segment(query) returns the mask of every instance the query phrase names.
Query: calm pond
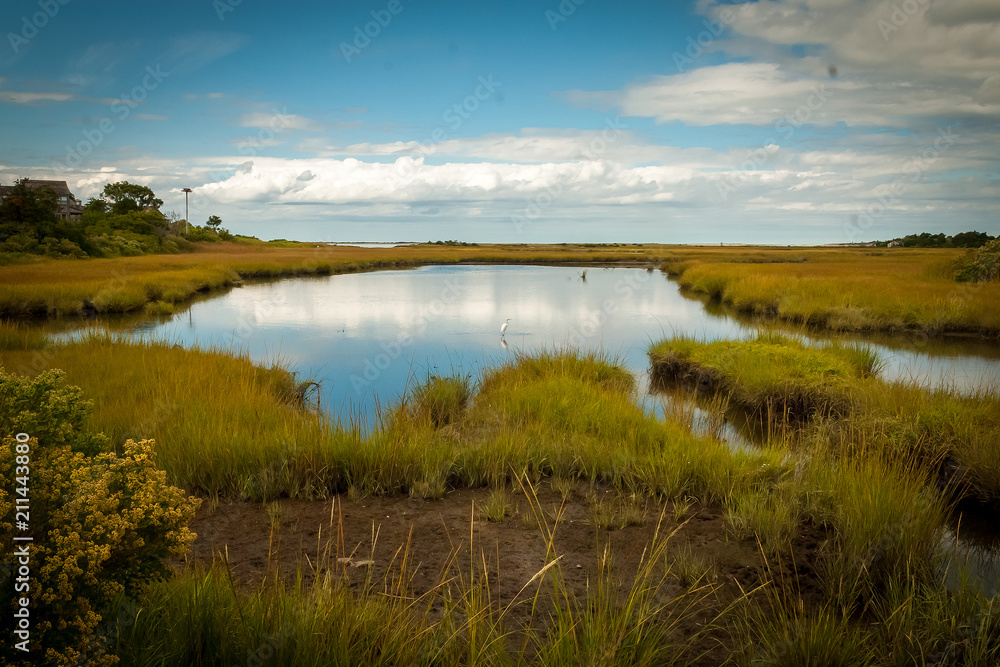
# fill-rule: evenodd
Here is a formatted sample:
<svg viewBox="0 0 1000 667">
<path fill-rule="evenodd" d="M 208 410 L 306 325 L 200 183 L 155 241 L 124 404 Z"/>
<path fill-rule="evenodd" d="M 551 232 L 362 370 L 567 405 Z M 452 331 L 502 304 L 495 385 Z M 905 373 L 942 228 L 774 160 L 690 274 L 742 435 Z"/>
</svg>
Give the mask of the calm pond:
<svg viewBox="0 0 1000 667">
<path fill-rule="evenodd" d="M 516 352 L 565 347 L 600 350 L 618 359 L 636 375 L 644 395 L 649 364 L 646 351 L 650 343 L 675 333 L 711 339 L 753 337 L 759 328 L 680 294 L 677 285 L 659 272 L 638 268 L 465 265 L 330 276 L 247 285 L 193 304 L 186 310 L 168 319 L 112 322 L 133 332 L 187 346 L 217 346 L 242 348 L 258 361 L 282 360 L 302 378 L 322 382 L 321 406 L 336 417 L 370 423 L 378 402 L 393 403 L 405 389 L 433 374 L 470 374 L 474 379 L 483 368 L 502 361 Z M 933 386 L 951 383 L 963 390 L 1000 388 L 1000 346 L 956 339 L 926 341 L 914 336 L 910 339 L 863 339 L 877 350 L 885 363 L 883 377 L 902 378 Z M 500 325 L 511 318 L 505 336 L 500 336 Z"/>
<path fill-rule="evenodd" d="M 566 346 L 604 351 L 629 368 L 637 378 L 642 403 L 659 415 L 671 399 L 648 393 L 648 344 L 671 334 L 686 334 L 708 339 L 754 337 L 759 327 L 681 294 L 676 284 L 657 271 L 640 268 L 465 265 L 342 275 L 252 284 L 201 300 L 175 316 L 156 320 L 125 318 L 107 321 L 109 327 L 188 346 L 242 348 L 258 361 L 281 360 L 303 378 L 321 382 L 321 407 L 335 417 L 370 427 L 378 405 L 395 402 L 405 389 L 433 374 L 477 375 L 485 368 L 509 358 L 512 354 Z M 952 385 L 963 391 L 1000 390 L 1000 346 L 976 339 L 905 337 L 888 338 L 851 336 L 874 346 L 884 362 L 883 378 L 908 380 L 930 386 Z M 1000 541 L 993 518 L 978 530 L 966 530 L 952 553 L 967 554 L 988 586 L 995 586 L 1000 572 L 996 555 Z M 733 446 L 746 446 L 751 436 L 727 423 L 718 434 Z M 511 322 L 503 338 L 499 328 L 509 317 Z M 73 329 L 61 335 L 78 335 L 78 324 Z"/>
</svg>

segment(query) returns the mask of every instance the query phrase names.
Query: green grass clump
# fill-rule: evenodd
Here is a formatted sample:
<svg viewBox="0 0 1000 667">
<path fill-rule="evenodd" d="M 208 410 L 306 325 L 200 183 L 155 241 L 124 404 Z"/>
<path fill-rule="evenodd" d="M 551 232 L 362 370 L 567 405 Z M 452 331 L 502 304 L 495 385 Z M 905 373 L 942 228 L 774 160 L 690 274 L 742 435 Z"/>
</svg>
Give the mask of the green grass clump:
<svg viewBox="0 0 1000 667">
<path fill-rule="evenodd" d="M 745 650 L 748 654 L 748 664 L 778 667 L 796 667 L 807 665 L 838 667 L 864 667 L 873 663 L 873 650 L 868 636 L 842 616 L 826 609 L 814 614 L 797 613 L 785 607 L 778 607 L 778 613 L 764 615 L 756 621 L 756 640 L 747 644 Z"/>
<path fill-rule="evenodd" d="M 161 300 L 146 303 L 144 309 L 145 313 L 152 315 L 172 315 L 178 311 L 178 307 L 172 302 Z"/>
<path fill-rule="evenodd" d="M 841 419 L 818 425 L 803 437 L 826 439 L 839 451 L 849 454 L 859 451 L 881 450 L 900 459 L 920 462 L 939 473 L 935 483 L 950 493 L 960 496 L 969 495 L 989 502 L 1000 500 L 1000 441 L 996 436 L 1000 423 L 1000 397 L 990 391 L 964 395 L 950 388 L 927 389 L 899 382 L 861 382 L 855 390 L 858 408 L 849 419 Z"/>
<path fill-rule="evenodd" d="M 487 521 L 494 522 L 501 522 L 508 516 L 512 514 L 515 508 L 509 493 L 505 487 L 499 487 L 491 489 L 485 501 L 479 504 L 480 511 Z"/>
<path fill-rule="evenodd" d="M 463 378 L 431 376 L 426 382 L 415 389 L 409 401 L 409 405 L 413 415 L 430 421 L 435 427 L 439 428 L 459 419 L 462 413 L 469 404 L 470 396 L 469 378 Z"/>
<path fill-rule="evenodd" d="M 280 581 L 247 593 L 237 589 L 224 569 L 215 568 L 206 573 L 193 572 L 156 587 L 141 603 L 141 612 L 129 614 L 127 626 L 120 629 L 114 647 L 124 664 L 197 665 L 276 664 L 323 664 L 412 665 L 450 645 L 443 626 L 429 633 L 420 616 L 404 599 L 354 593 L 349 587 L 334 584 L 306 587 L 300 582 L 289 587 Z"/>
<path fill-rule="evenodd" d="M 860 456 L 875 452 L 908 463 L 918 464 L 940 476 L 934 482 L 960 495 L 971 495 L 987 501 L 1000 500 L 1000 441 L 994 436 L 1000 425 L 1000 397 L 986 390 L 967 397 L 950 388 L 929 389 L 902 382 L 887 382 L 878 378 L 880 360 L 870 348 L 837 343 L 809 346 L 797 340 L 765 333 L 753 340 L 700 342 L 684 337 L 665 340 L 652 345 L 649 352 L 654 378 L 662 383 L 693 382 L 701 388 L 714 390 L 770 425 L 800 425 L 797 438 L 803 442 L 823 441 L 841 454 Z"/>
<path fill-rule="evenodd" d="M 36 329 L 15 323 L 0 321 L 0 351 L 22 351 L 43 349 L 48 343 L 45 335 Z"/>
<path fill-rule="evenodd" d="M 739 405 L 756 414 L 785 416 L 801 419 L 817 414 L 844 413 L 851 409 L 854 381 L 874 374 L 878 367 L 878 357 L 869 349 L 832 343 L 817 347 L 808 346 L 799 340 L 771 334 L 762 334 L 753 340 L 700 342 L 689 338 L 671 338 L 652 345 L 649 351 L 654 379 L 664 383 L 679 381 L 695 381 L 700 388 L 716 390 L 730 395 Z"/>
<path fill-rule="evenodd" d="M 916 583 L 905 576 L 897 576 L 886 582 L 885 591 L 869 599 L 870 605 L 862 612 L 840 606 L 833 600 L 825 600 L 812 610 L 806 610 L 797 599 L 794 582 L 785 582 L 769 589 L 760 605 L 748 605 L 740 621 L 732 626 L 738 638 L 737 663 L 763 665 L 900 665 L 959 664 L 985 667 L 996 664 L 1000 654 L 1000 612 L 995 598 L 964 584 L 949 592 L 940 582 Z"/>
</svg>

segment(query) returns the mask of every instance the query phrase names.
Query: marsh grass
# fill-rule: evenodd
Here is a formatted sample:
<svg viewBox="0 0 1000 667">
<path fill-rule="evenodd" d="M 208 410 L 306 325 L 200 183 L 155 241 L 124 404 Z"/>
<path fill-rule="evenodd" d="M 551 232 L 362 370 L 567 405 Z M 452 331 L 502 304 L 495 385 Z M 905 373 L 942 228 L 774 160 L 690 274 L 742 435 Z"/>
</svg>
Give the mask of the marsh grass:
<svg viewBox="0 0 1000 667">
<path fill-rule="evenodd" d="M 740 607 L 737 622 L 731 624 L 737 640 L 737 663 L 758 665 L 803 665 L 807 664 L 856 665 L 993 665 L 1000 657 L 1000 617 L 995 599 L 964 583 L 954 590 L 947 590 L 940 580 L 917 582 L 900 573 L 886 582 L 882 592 L 870 598 L 865 610 L 841 606 L 836 599 L 825 600 L 816 605 L 806 605 L 800 595 L 797 581 L 774 576 L 762 595 Z"/>
<path fill-rule="evenodd" d="M 7 322 L 0 320 L 0 351 L 8 350 L 15 351 L 41 350 L 49 344 L 44 334 L 37 330 L 23 324 Z"/>
<path fill-rule="evenodd" d="M 127 312 L 143 309 L 148 302 L 179 304 L 197 294 L 239 285 L 247 280 L 326 275 L 464 262 L 540 263 L 659 262 L 662 252 L 658 246 L 636 247 L 597 246 L 488 245 L 473 247 L 452 247 L 422 244 L 404 247 L 370 249 L 297 243 L 279 247 L 275 244 L 193 244 L 197 252 L 177 255 L 153 255 L 107 259 L 69 260 L 49 260 L 0 266 L 0 317 L 56 317 L 95 309 L 100 312 Z"/>
<path fill-rule="evenodd" d="M 764 425 L 768 443 L 782 440 L 788 445 L 821 441 L 842 455 L 863 456 L 879 451 L 907 465 L 916 464 L 935 475 L 934 483 L 957 496 L 970 495 L 988 501 L 1000 500 L 1000 441 L 994 436 L 1000 422 L 1000 397 L 987 390 L 965 396 L 953 388 L 928 389 L 911 383 L 882 381 L 878 376 L 881 361 L 869 347 L 833 343 L 809 347 L 799 340 L 765 333 L 753 340 L 701 342 L 684 336 L 653 344 L 649 351 L 654 377 L 664 383 L 703 383 L 709 377 L 711 389 L 741 406 Z"/>
<path fill-rule="evenodd" d="M 737 496 L 726 511 L 725 516 L 732 532 L 737 539 L 757 538 L 765 553 L 772 556 L 791 549 L 792 538 L 796 533 L 802 519 L 796 498 L 789 493 L 775 492 L 770 494 L 748 493 Z"/>
<path fill-rule="evenodd" d="M 150 315 L 161 316 L 173 315 L 181 309 L 177 304 L 161 300 L 146 302 L 144 308 L 144 312 Z"/>
<path fill-rule="evenodd" d="M 866 249 L 771 249 L 766 252 L 743 249 L 674 249 L 661 269 L 676 279 L 682 287 L 729 305 L 737 311 L 835 330 L 855 331 L 896 330 L 923 328 L 938 331 L 971 331 L 989 334 L 1000 332 L 1000 284 L 962 285 L 941 267 L 952 265 L 963 256 L 961 250 L 933 249 L 892 249 L 883 252 Z"/>
<path fill-rule="evenodd" d="M 282 497 L 316 498 L 342 492 L 355 495 L 408 493 L 432 498 L 461 487 L 520 488 L 529 505 L 520 520 L 540 528 L 547 545 L 546 569 L 532 585 L 547 581 L 548 620 L 532 626 L 530 638 L 516 654 L 560 664 L 653 664 L 691 659 L 672 631 L 685 607 L 709 592 L 690 566 L 670 565 L 694 587 L 680 599 L 664 595 L 668 556 L 651 547 L 636 578 L 625 583 L 602 577 L 587 602 L 568 597 L 553 537 L 565 518 L 565 506 L 543 510 L 533 490 L 555 475 L 589 485 L 597 526 L 619 527 L 644 518 L 646 499 L 675 502 L 672 513 L 687 503 L 719 503 L 738 537 L 757 543 L 768 557 L 786 555 L 803 529 L 819 530 L 826 540 L 817 560 L 827 610 L 792 610 L 780 619 L 806 628 L 781 640 L 800 658 L 795 637 L 805 636 L 810 654 L 836 657 L 828 637 L 841 632 L 847 645 L 861 637 L 861 656 L 873 649 L 863 623 L 887 616 L 897 578 L 912 586 L 932 586 L 941 561 L 940 542 L 947 505 L 932 489 L 927 467 L 890 449 L 866 428 L 833 438 L 833 418 L 816 423 L 807 451 L 796 457 L 785 445 L 735 452 L 713 438 L 696 436 L 680 422 L 653 419 L 635 403 L 633 377 L 611 358 L 569 351 L 550 351 L 514 359 L 486 372 L 463 409 L 447 409 L 448 425 L 436 425 L 432 412 L 412 408 L 419 391 L 388 409 L 370 434 L 343 428 L 291 399 L 298 381 L 278 364 L 260 367 L 242 355 L 223 350 L 185 350 L 162 343 L 97 336 L 44 348 L 47 363 L 65 369 L 69 383 L 80 385 L 95 404 L 90 426 L 119 442 L 126 437 L 152 437 L 171 482 L 204 495 L 270 501 Z M 235 590 L 225 570 L 189 574 L 153 589 L 148 607 L 120 642 L 122 650 L 166 656 L 158 662 L 132 654 L 138 664 L 206 664 L 245 661 L 280 631 L 286 643 L 270 645 L 276 656 L 305 656 L 305 664 L 394 661 L 389 653 L 372 653 L 374 644 L 397 652 L 404 665 L 431 656 L 439 664 L 510 664 L 512 632 L 500 602 L 492 596 L 485 566 L 470 569 L 466 579 L 443 586 L 434 594 L 448 612 L 435 621 L 424 608 L 429 599 L 405 594 L 404 569 L 376 595 L 340 586 L 327 573 L 338 567 L 328 554 L 319 554 L 307 565 L 317 584 L 266 583 L 251 593 Z M 954 440 L 969 439 L 963 403 L 946 402 L 913 422 L 926 439 L 948 424 Z M 10 368 L 30 362 L 39 350 L 22 349 L 16 331 L 0 358 Z M 864 362 L 842 361 L 861 385 L 880 382 L 861 373 Z M 426 391 L 455 396 L 455 383 L 436 379 Z M 914 610 L 912 623 L 932 612 Z M 780 632 L 761 625 L 760 637 Z M 991 413 L 981 416 L 984 434 Z M 602 572 L 610 573 L 610 554 Z"/>
<path fill-rule="evenodd" d="M 479 504 L 479 508 L 484 517 L 491 522 L 501 522 L 508 516 L 513 515 L 515 507 L 512 499 L 507 489 L 503 487 L 498 487 L 490 490 L 486 500 Z"/>
<path fill-rule="evenodd" d="M 548 520 L 529 484 L 521 487 L 548 550 L 545 564 L 512 595 L 500 597 L 487 555 L 476 542 L 474 514 L 470 515 L 469 547 L 466 552 L 453 551 L 436 584 L 422 594 L 413 592 L 414 565 L 408 541 L 398 549 L 390 568 L 381 580 L 368 575 L 351 586 L 346 575 L 355 559 L 346 553 L 340 516 L 331 506 L 330 533 L 338 536 L 334 544 L 321 548 L 291 582 L 269 574 L 256 586 L 237 586 L 227 560 L 219 559 L 210 570 L 190 569 L 169 581 L 155 584 L 111 636 L 112 645 L 125 665 L 218 665 L 267 663 L 280 664 L 469 665 L 576 664 L 633 665 L 687 664 L 697 657 L 696 642 L 718 628 L 715 621 L 686 636 L 677 630 L 686 615 L 713 597 L 716 588 L 699 582 L 665 594 L 671 578 L 663 556 L 672 537 L 657 530 L 631 576 L 616 574 L 608 547 L 596 550 L 598 572 L 585 600 L 570 592 L 555 545 L 559 522 Z M 524 609 L 528 617 L 514 621 L 512 611 Z"/>
<path fill-rule="evenodd" d="M 378 428 L 367 434 L 341 426 L 294 401 L 297 379 L 279 365 L 257 366 L 244 354 L 215 349 L 187 350 L 156 341 L 128 341 L 103 334 L 47 348 L 43 367 L 62 367 L 70 384 L 79 385 L 95 404 L 89 426 L 119 443 L 130 437 L 155 438 L 159 461 L 172 482 L 192 492 L 261 501 L 279 497 L 318 498 L 350 490 L 374 494 L 414 493 L 423 497 L 439 497 L 450 487 L 476 487 L 511 482 L 513 474 L 526 474 L 536 481 L 558 469 L 566 477 L 607 483 L 619 489 L 672 497 L 683 491 L 698 498 L 725 497 L 736 486 L 753 485 L 770 454 L 730 456 L 722 443 L 691 435 L 682 425 L 650 419 L 635 402 L 631 393 L 634 380 L 626 370 L 595 355 L 551 352 L 513 361 L 486 372 L 472 402 L 464 411 L 448 410 L 451 431 L 435 428 L 433 417 L 404 403 L 386 408 Z M 35 363 L 33 350 L 0 350 L 0 363 L 14 370 Z M 438 381 L 433 386 L 456 387 L 456 382 Z"/>
<path fill-rule="evenodd" d="M 672 544 L 664 555 L 666 566 L 670 574 L 678 579 L 683 586 L 693 586 L 702 581 L 713 581 L 717 578 L 714 573 L 715 563 L 712 558 L 701 553 L 687 542 L 683 542 L 679 544 Z"/>
<path fill-rule="evenodd" d="M 719 341 L 703 342 L 687 337 L 676 337 L 651 345 L 649 352 L 654 380 L 664 384 L 675 382 L 693 383 L 699 390 L 721 393 L 752 413 L 760 415 L 780 415 L 787 420 L 800 420 L 815 415 L 847 413 L 852 407 L 852 389 L 856 380 L 874 375 L 880 363 L 876 354 L 869 348 L 832 343 L 812 348 L 799 340 L 765 332 L 751 341 Z"/>
<path fill-rule="evenodd" d="M 563 502 L 567 502 L 573 498 L 576 483 L 573 479 L 556 474 L 550 478 L 550 484 L 553 491 L 558 493 Z"/>
<path fill-rule="evenodd" d="M 281 523 L 283 515 L 283 509 L 279 501 L 273 501 L 266 504 L 266 510 L 272 530 L 278 528 Z"/>
<path fill-rule="evenodd" d="M 675 521 L 679 523 L 683 521 L 688 512 L 696 502 L 696 499 L 689 497 L 675 499 L 673 502 L 673 513 Z"/>
<path fill-rule="evenodd" d="M 446 377 L 430 376 L 425 382 L 414 389 L 412 397 L 409 402 L 413 417 L 427 419 L 436 429 L 458 420 L 463 412 L 468 406 L 470 398 L 470 380 L 469 376 L 461 377 Z"/>
</svg>

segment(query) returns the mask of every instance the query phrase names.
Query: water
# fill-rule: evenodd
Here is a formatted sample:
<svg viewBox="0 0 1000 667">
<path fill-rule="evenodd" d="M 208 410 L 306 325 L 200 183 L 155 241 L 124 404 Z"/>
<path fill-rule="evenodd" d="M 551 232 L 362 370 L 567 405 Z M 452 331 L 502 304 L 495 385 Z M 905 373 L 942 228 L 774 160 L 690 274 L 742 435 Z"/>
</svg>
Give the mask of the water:
<svg viewBox="0 0 1000 667">
<path fill-rule="evenodd" d="M 675 333 L 712 339 L 753 337 L 758 331 L 754 324 L 720 312 L 708 312 L 699 301 L 684 297 L 663 274 L 638 268 L 587 268 L 540 266 L 435 266 L 413 269 L 290 280 L 245 286 L 191 305 L 189 309 L 162 322 L 133 322 L 132 330 L 188 346 L 231 345 L 248 351 L 256 360 L 282 359 L 291 369 L 322 384 L 321 404 L 336 417 L 356 416 L 369 423 L 379 402 L 397 401 L 405 389 L 433 374 L 478 375 L 484 367 L 499 362 L 516 352 L 568 346 L 605 351 L 629 368 L 645 390 L 649 363 L 646 351 L 650 343 Z M 933 386 L 952 384 L 963 390 L 1000 387 L 1000 359 L 961 353 L 961 342 L 892 346 L 890 340 L 874 344 L 885 362 L 884 377 L 909 379 Z M 658 402 L 643 394 L 643 401 L 655 411 Z M 511 317 L 505 337 L 500 336 L 500 325 Z"/>
<path fill-rule="evenodd" d="M 370 248 L 392 248 L 412 245 L 416 245 L 416 242 L 398 242 L 394 243 L 390 242 L 333 242 L 327 244 L 331 246 L 351 247 Z"/>
<path fill-rule="evenodd" d="M 132 316 L 108 321 L 107 326 L 186 345 L 235 347 L 247 350 L 256 361 L 267 362 L 279 358 L 302 377 L 322 382 L 321 406 L 336 417 L 371 424 L 377 405 L 395 402 L 407 388 L 433 374 L 477 375 L 487 367 L 522 352 L 568 346 L 605 352 L 627 367 L 637 379 L 642 404 L 658 415 L 678 396 L 654 396 L 648 392 L 648 345 L 668 335 L 683 334 L 709 339 L 738 339 L 756 336 L 758 325 L 686 297 L 662 273 L 639 268 L 465 265 L 320 277 L 248 285 L 197 301 L 181 314 L 157 320 Z M 885 363 L 883 377 L 936 386 L 953 386 L 962 391 L 1000 390 L 1000 353 L 997 346 L 975 340 L 853 336 L 874 346 Z M 966 551 L 975 569 L 995 585 L 998 575 L 997 545 L 982 537 L 965 538 L 971 531 L 962 529 L 956 554 Z M 695 427 L 715 434 L 736 447 L 747 447 L 750 437 L 730 422 L 720 427 L 718 416 L 689 405 Z M 62 336 L 76 336 L 81 330 L 74 322 Z M 511 323 L 503 338 L 499 327 L 508 317 Z"/>
</svg>

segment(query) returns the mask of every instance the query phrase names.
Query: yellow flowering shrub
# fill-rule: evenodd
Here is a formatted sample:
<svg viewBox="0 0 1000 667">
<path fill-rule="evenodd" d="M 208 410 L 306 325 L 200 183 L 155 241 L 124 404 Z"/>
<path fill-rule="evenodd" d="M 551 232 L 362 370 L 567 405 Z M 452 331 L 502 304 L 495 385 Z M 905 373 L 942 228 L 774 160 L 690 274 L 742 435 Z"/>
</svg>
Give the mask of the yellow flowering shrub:
<svg viewBox="0 0 1000 667">
<path fill-rule="evenodd" d="M 68 445 L 75 451 L 90 455 L 110 449 L 108 439 L 102 434 L 90 434 L 82 428 L 92 409 L 92 402 L 83 399 L 80 387 L 66 385 L 63 371 L 55 369 L 42 372 L 33 378 L 5 372 L 0 367 L 0 436 L 13 435 L 22 431 L 36 437 L 46 446 Z"/>
<path fill-rule="evenodd" d="M 74 444 L 89 450 L 96 441 L 79 435 L 89 408 L 80 409 L 79 395 L 62 386 L 61 378 L 41 378 L 48 390 L 38 393 L 42 410 L 65 418 L 53 432 L 51 423 L 37 429 L 47 437 L 37 437 L 26 429 L 33 425 L 12 417 L 8 407 L 17 401 L 0 400 L 0 422 L 5 429 L 0 455 L 0 543 L 3 555 L 0 564 L 0 601 L 13 596 L 0 610 L 5 641 L 0 646 L 0 663 L 7 665 L 114 665 L 118 659 L 106 651 L 127 618 L 108 620 L 109 611 L 122 597 L 135 598 L 146 584 L 169 573 L 163 558 L 183 556 L 194 536 L 187 528 L 199 501 L 167 483 L 165 473 L 155 466 L 154 441 L 126 441 L 121 456 L 110 450 L 91 454 L 74 450 Z M 12 621 L 21 596 L 30 599 L 30 653 L 17 650 Z M 12 580 L 20 572 L 14 549 L 27 543 L 13 540 L 15 536 L 31 536 L 27 592 L 15 593 Z M 15 512 L 26 509 L 17 490 L 27 480 L 29 517 L 27 531 L 17 524 Z M 21 381 L 21 414 L 38 415 L 26 399 L 38 387 Z M 14 386 L 0 369 L 0 389 Z M 14 436 L 22 432 L 33 437 L 20 443 Z M 27 461 L 28 479 L 22 475 Z"/>
</svg>

